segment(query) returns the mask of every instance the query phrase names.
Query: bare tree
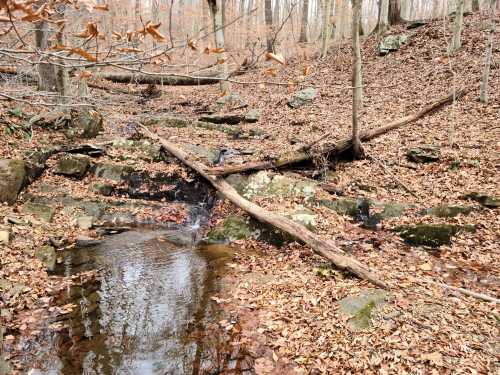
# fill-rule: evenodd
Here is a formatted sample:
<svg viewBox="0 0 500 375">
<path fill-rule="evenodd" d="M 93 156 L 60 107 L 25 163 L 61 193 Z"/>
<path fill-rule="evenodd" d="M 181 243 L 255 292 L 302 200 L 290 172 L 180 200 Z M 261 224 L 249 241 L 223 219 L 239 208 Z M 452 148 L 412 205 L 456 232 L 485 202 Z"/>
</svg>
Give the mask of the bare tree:
<svg viewBox="0 0 500 375">
<path fill-rule="evenodd" d="M 45 62 L 46 58 L 41 56 L 42 61 L 38 65 L 38 73 L 39 77 L 38 82 L 38 89 L 41 91 L 56 91 L 57 86 L 56 81 L 55 69 L 54 65 L 48 62 Z M 38 50 L 43 52 L 49 48 L 49 23 L 45 21 L 41 21 L 36 23 L 35 34 L 35 43 Z"/>
<path fill-rule="evenodd" d="M 331 28 L 332 30 L 331 21 L 331 0 L 323 0 L 323 13 L 322 36 L 322 40 L 320 56 L 322 58 L 326 57 L 329 44 L 331 35 Z"/>
<path fill-rule="evenodd" d="M 389 0 L 388 13 L 388 17 L 389 25 L 394 25 L 398 24 L 402 22 L 401 13 L 401 7 L 400 0 Z"/>
<path fill-rule="evenodd" d="M 306 43 L 308 40 L 308 30 L 309 10 L 309 0 L 303 0 L 302 12 L 301 27 L 299 41 L 301 43 Z"/>
<path fill-rule="evenodd" d="M 223 11 L 222 2 L 225 0 L 207 0 L 211 14 L 215 39 L 216 48 L 222 52 L 217 52 L 217 58 L 219 73 L 219 77 L 226 78 L 228 73 L 225 48 L 224 35 L 223 28 L 224 30 L 223 19 Z M 229 82 L 222 80 L 220 82 L 220 88 L 222 93 L 229 93 L 230 89 Z"/>
<path fill-rule="evenodd" d="M 475 12 L 480 10 L 480 1 L 478 0 L 472 0 L 472 10 Z"/>
<path fill-rule="evenodd" d="M 378 18 L 377 22 L 376 31 L 378 35 L 382 35 L 388 28 L 389 20 L 389 0 L 379 0 L 378 13 Z"/>
<path fill-rule="evenodd" d="M 266 47 L 268 52 L 274 52 L 273 39 L 273 25 L 272 4 L 272 0 L 265 0 L 265 7 L 264 9 L 265 13 L 266 35 Z"/>
<path fill-rule="evenodd" d="M 358 158 L 362 156 L 363 152 L 360 139 L 359 122 L 359 113 L 362 102 L 362 66 L 361 61 L 360 38 L 359 32 L 361 20 L 361 0 L 353 0 L 352 39 L 353 68 L 352 73 L 353 99 L 352 122 L 352 135 L 353 151 L 354 157 Z"/>
<path fill-rule="evenodd" d="M 461 48 L 461 35 L 463 27 L 464 0 L 456 0 L 456 4 L 455 17 L 453 33 L 452 39 L 449 48 L 450 53 L 456 52 L 457 50 Z"/>
<path fill-rule="evenodd" d="M 480 101 L 483 103 L 488 103 L 488 84 L 491 66 L 492 52 L 493 41 L 496 28 L 495 18 L 496 4 L 497 0 L 490 0 L 490 6 L 489 10 L 490 14 L 490 26 L 487 43 L 485 57 L 485 64 L 483 72 L 482 77 L 480 88 Z"/>
</svg>

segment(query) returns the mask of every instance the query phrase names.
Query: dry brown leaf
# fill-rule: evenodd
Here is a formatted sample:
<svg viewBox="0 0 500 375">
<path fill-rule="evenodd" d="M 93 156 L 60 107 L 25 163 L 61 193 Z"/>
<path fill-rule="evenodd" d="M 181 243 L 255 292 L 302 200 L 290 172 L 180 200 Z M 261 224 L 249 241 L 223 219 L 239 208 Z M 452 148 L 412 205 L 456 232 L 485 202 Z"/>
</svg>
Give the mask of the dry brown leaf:
<svg viewBox="0 0 500 375">
<path fill-rule="evenodd" d="M 272 60 L 277 62 L 283 65 L 286 65 L 286 62 L 284 58 L 281 54 L 276 54 L 269 52 L 267 52 L 265 56 L 266 58 L 266 60 Z"/>
<path fill-rule="evenodd" d="M 112 38 L 115 40 L 120 40 L 124 37 L 121 34 L 115 31 L 112 31 Z"/>
<path fill-rule="evenodd" d="M 142 52 L 144 51 L 136 48 L 132 48 L 130 47 L 128 48 L 118 48 L 117 50 L 121 52 Z"/>
<path fill-rule="evenodd" d="M 109 5 L 107 4 L 102 4 L 100 5 L 94 5 L 93 8 L 94 10 L 109 11 Z"/>
<path fill-rule="evenodd" d="M 88 71 L 89 70 L 83 70 L 85 71 L 81 71 L 77 78 L 81 80 L 90 78 L 92 76 L 92 72 Z"/>
<path fill-rule="evenodd" d="M 311 68 L 312 70 L 311 66 L 305 66 L 303 69 L 303 75 L 306 76 L 310 74 L 311 72 Z"/>
<path fill-rule="evenodd" d="M 197 51 L 196 41 L 192 40 L 188 40 L 188 46 L 192 49 L 190 50 Z"/>
<path fill-rule="evenodd" d="M 438 366 L 442 366 L 443 365 L 443 361 L 442 354 L 439 352 L 433 352 L 431 353 L 422 354 L 421 356 L 421 360 L 425 361 L 429 361 L 430 363 Z"/>
<path fill-rule="evenodd" d="M 77 54 L 89 61 L 93 62 L 97 62 L 97 58 L 93 55 L 86 51 L 81 48 L 70 48 L 69 51 L 73 53 Z"/>
</svg>

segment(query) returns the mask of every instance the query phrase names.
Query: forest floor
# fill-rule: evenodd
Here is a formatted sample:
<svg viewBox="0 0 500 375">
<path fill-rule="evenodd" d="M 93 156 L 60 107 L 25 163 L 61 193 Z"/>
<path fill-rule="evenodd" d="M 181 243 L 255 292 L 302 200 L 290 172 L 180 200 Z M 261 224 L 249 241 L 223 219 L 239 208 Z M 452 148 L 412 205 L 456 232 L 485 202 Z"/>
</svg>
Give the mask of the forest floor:
<svg viewBox="0 0 500 375">
<path fill-rule="evenodd" d="M 374 231 L 348 214 L 341 214 L 327 205 L 311 204 L 311 198 L 299 195 L 265 195 L 253 199 L 271 212 L 304 207 L 314 215 L 316 233 L 374 269 L 391 288 L 383 296 L 384 302 L 369 310 L 368 323 L 363 329 L 353 329 L 350 323 L 354 314 L 342 310 L 342 299 L 374 292 L 371 284 L 334 269 L 306 247 L 292 241 L 277 247 L 255 238 L 233 240 L 237 252 L 221 293 L 213 298 L 238 324 L 221 323 L 227 330 L 235 330 L 233 345 L 244 347 L 252 359 L 256 374 L 304 373 L 497 373 L 499 370 L 499 306 L 446 289 L 435 283 L 445 283 L 499 298 L 499 247 L 500 222 L 497 209 L 464 198 L 465 193 L 478 192 L 498 199 L 500 169 L 500 47 L 494 47 L 488 106 L 479 102 L 479 80 L 483 66 L 487 17 L 479 14 L 464 18 L 463 48 L 449 58 L 446 52 L 451 27 L 440 20 L 408 31 L 404 27 L 391 29 L 392 34 L 405 33 L 409 41 L 397 51 L 382 57 L 376 53 L 376 37 L 369 37 L 363 40 L 363 109 L 361 113 L 362 129 L 372 129 L 420 110 L 423 107 L 449 94 L 453 88 L 467 88 L 467 93 L 453 104 L 404 127 L 364 144 L 366 154 L 372 157 L 360 160 L 318 161 L 282 174 L 311 183 L 325 182 L 334 185 L 343 196 L 315 188 L 313 202 L 362 198 L 405 205 L 405 214 L 384 218 Z M 194 145 L 212 150 L 229 149 L 239 151 L 237 156 L 228 158 L 227 164 L 273 157 L 330 133 L 322 142 L 333 142 L 351 134 L 351 49 L 348 43 L 332 47 L 326 60 L 291 59 L 285 67 L 271 62 L 234 79 L 247 84 L 232 84 L 232 88 L 249 106 L 233 110 L 232 113 L 246 113 L 248 109 L 259 109 L 261 120 L 238 125 L 242 136 L 195 127 L 172 127 L 159 125 L 150 127 L 160 136 L 181 146 Z M 95 231 L 82 231 L 58 211 L 52 223 L 31 222 L 29 226 L 11 225 L 15 237 L 9 246 L 3 248 L 0 278 L 29 286 L 21 293 L 2 297 L 2 317 L 7 330 L 5 343 L 13 348 L 24 330 L 36 335 L 36 320 L 31 312 L 51 304 L 48 297 L 71 280 L 48 275 L 40 262 L 33 257 L 34 248 L 46 243 L 49 237 L 63 239 L 66 246 L 82 235 L 95 236 Z M 92 95 L 104 102 L 113 101 L 100 109 L 104 115 L 105 131 L 93 143 L 104 143 L 122 137 L 133 120 L 141 121 L 169 114 L 195 121 L 220 98 L 218 85 L 196 87 L 161 87 L 161 97 L 146 99 L 136 95 L 113 94 L 92 88 Z M 456 226 L 474 225 L 474 231 L 457 231 L 451 242 L 438 247 L 408 245 L 393 229 L 401 225 L 450 224 Z M 65 142 L 64 134 L 36 127 L 31 141 L 15 132 L 0 139 L 1 158 L 22 158 L 26 150 Z M 90 175 L 78 181 L 54 175 L 48 170 L 22 194 L 39 191 L 42 184 L 58 185 L 76 197 L 116 200 L 116 197 L 104 198 L 87 190 L 93 179 Z M 434 144 L 440 155 L 434 162 L 418 163 L 407 160 L 406 153 L 411 147 Z M 314 86 L 319 91 L 312 102 L 293 110 L 286 101 L 296 90 Z M 218 202 L 210 224 L 215 228 L 229 216 L 246 217 L 228 202 Z M 13 216 L 25 220 L 21 204 L 0 207 L 4 225 Z M 446 205 L 447 207 L 466 207 L 467 210 L 451 215 L 422 214 L 423 210 Z M 135 165 L 149 171 L 166 171 L 165 163 L 134 158 Z M 196 176 L 173 161 L 167 165 L 170 175 Z M 129 151 L 111 151 L 106 160 L 127 162 Z M 173 208 L 164 216 L 165 220 L 182 221 L 182 212 Z M 19 104 L 2 101 L 2 117 Z M 249 83 L 267 80 L 279 83 L 296 82 L 292 86 Z M 39 109 L 22 103 L 22 112 L 35 114 Z"/>
</svg>

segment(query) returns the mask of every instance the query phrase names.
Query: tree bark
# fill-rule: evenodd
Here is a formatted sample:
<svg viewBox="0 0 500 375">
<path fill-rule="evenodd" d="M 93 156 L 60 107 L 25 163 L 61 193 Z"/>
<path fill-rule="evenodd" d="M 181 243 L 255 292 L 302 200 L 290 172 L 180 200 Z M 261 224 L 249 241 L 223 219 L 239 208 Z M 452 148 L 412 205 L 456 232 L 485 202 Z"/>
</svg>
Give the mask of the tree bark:
<svg viewBox="0 0 500 375">
<path fill-rule="evenodd" d="M 264 11 L 265 15 L 266 35 L 266 48 L 268 52 L 276 52 L 274 51 L 273 40 L 273 25 L 272 4 L 272 0 L 265 0 L 265 6 Z"/>
<path fill-rule="evenodd" d="M 226 78 L 228 75 L 226 52 L 224 51 L 225 45 L 224 40 L 224 36 L 223 11 L 222 2 L 226 0 L 207 0 L 209 5 L 210 12 L 212 17 L 214 34 L 216 47 L 217 48 L 223 51 L 217 54 L 217 58 L 219 74 L 219 78 Z M 220 80 L 220 89 L 223 94 L 229 93 L 230 89 L 230 85 L 228 81 Z"/>
<path fill-rule="evenodd" d="M 42 61 L 38 65 L 38 75 L 39 79 L 38 84 L 38 91 L 57 91 L 56 74 L 55 70 L 55 66 L 46 61 L 46 59 L 42 57 Z M 35 37 L 36 48 L 42 51 L 46 51 L 49 47 L 49 25 L 46 21 L 42 21 L 37 23 L 36 22 Z"/>
<path fill-rule="evenodd" d="M 278 214 L 266 210 L 240 196 L 236 190 L 223 179 L 212 176 L 206 172 L 208 168 L 204 165 L 194 160 L 185 152 L 176 145 L 163 139 L 157 135 L 144 128 L 146 135 L 152 139 L 159 141 L 166 151 L 172 154 L 185 164 L 196 171 L 213 185 L 222 196 L 261 222 L 268 224 L 302 241 L 313 249 L 315 253 L 326 258 L 339 268 L 350 272 L 363 279 L 368 281 L 377 286 L 388 289 L 388 285 L 375 275 L 368 266 L 364 265 L 353 258 L 348 256 L 341 250 L 335 246 L 330 241 L 326 241 L 304 227 L 304 226 Z"/>
<path fill-rule="evenodd" d="M 492 53 L 493 41 L 496 28 L 495 16 L 496 4 L 497 0 L 490 0 L 490 6 L 489 10 L 490 14 L 490 27 L 487 41 L 485 57 L 484 70 L 483 70 L 480 88 L 480 101 L 485 104 L 489 102 L 488 91 L 488 84 L 490 73 L 491 67 Z"/>
<path fill-rule="evenodd" d="M 378 18 L 377 22 L 376 31 L 379 36 L 384 34 L 386 30 L 387 32 L 389 21 L 389 0 L 379 0 L 378 13 Z"/>
<path fill-rule="evenodd" d="M 480 1 L 478 0 L 472 0 L 472 9 L 475 13 L 476 12 L 480 10 Z"/>
<path fill-rule="evenodd" d="M 352 142 L 353 154 L 355 158 L 360 158 L 363 153 L 359 133 L 360 133 L 359 126 L 360 128 L 359 119 L 360 115 L 359 113 L 362 103 L 362 70 L 360 44 L 360 35 L 361 11 L 361 0 L 353 0 L 353 10 L 352 33 L 352 57 L 353 61 L 352 76 L 353 97 L 352 114 Z"/>
<path fill-rule="evenodd" d="M 260 170 L 280 168 L 312 159 L 319 155 L 326 155 L 333 157 L 342 153 L 348 150 L 352 147 L 352 137 L 348 137 L 336 142 L 335 144 L 328 144 L 324 145 L 314 152 L 297 151 L 284 154 L 273 160 L 254 161 L 242 164 L 210 168 L 209 173 L 213 175 L 228 175 L 256 170 Z M 368 131 L 361 132 L 360 137 L 361 141 L 368 141 L 384 134 L 392 130 L 400 128 L 417 120 L 437 110 L 459 98 L 466 90 L 457 90 L 457 92 L 453 93 L 442 99 L 425 107 L 416 113 L 392 122 L 385 126 Z"/>
<path fill-rule="evenodd" d="M 449 53 L 453 53 L 461 48 L 461 35 L 463 27 L 464 0 L 456 0 L 456 4 L 455 17 L 453 34 L 451 42 L 449 48 Z"/>
<path fill-rule="evenodd" d="M 151 75 L 138 73 L 101 72 L 103 73 L 95 73 L 94 77 L 103 79 L 118 83 L 154 84 L 171 85 L 204 85 L 218 83 L 221 81 L 217 77 L 221 74 L 218 72 L 214 74 L 194 77 L 189 76 L 166 74 L 159 74 Z"/>
<path fill-rule="evenodd" d="M 302 12 L 301 27 L 299 41 L 299 43 L 307 43 L 308 41 L 308 30 L 309 8 L 309 0 L 303 0 Z"/>
<path fill-rule="evenodd" d="M 390 26 L 398 24 L 402 22 L 400 0 L 389 0 L 388 18 L 389 24 Z"/>
<path fill-rule="evenodd" d="M 327 54 L 328 49 L 330 42 L 332 26 L 331 23 L 331 0 L 323 0 L 323 16 L 322 33 L 321 48 L 320 57 L 325 58 Z"/>
</svg>

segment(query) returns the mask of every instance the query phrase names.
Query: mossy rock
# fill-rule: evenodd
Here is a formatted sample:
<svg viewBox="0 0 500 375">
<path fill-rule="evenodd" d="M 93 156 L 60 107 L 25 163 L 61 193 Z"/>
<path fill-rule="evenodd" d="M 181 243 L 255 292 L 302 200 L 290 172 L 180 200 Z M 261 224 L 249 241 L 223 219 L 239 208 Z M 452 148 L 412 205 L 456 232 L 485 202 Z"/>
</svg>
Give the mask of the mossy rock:
<svg viewBox="0 0 500 375">
<path fill-rule="evenodd" d="M 248 222 L 244 219 L 240 217 L 234 216 L 230 216 L 225 219 L 221 225 L 209 232 L 207 236 L 210 243 L 225 242 L 231 242 L 236 240 L 247 239 L 251 237 L 253 233 Z"/>
<path fill-rule="evenodd" d="M 85 108 L 78 110 L 73 110 L 71 113 L 71 127 L 67 135 L 70 137 L 77 136 L 84 138 L 92 138 L 96 137 L 99 133 L 103 131 L 103 118 L 101 114 L 97 111 Z"/>
<path fill-rule="evenodd" d="M 496 197 L 489 195 L 481 193 L 475 192 L 470 192 L 461 197 L 464 199 L 470 199 L 475 201 L 486 207 L 491 208 L 496 208 L 500 207 L 500 199 Z"/>
<path fill-rule="evenodd" d="M 212 123 L 217 124 L 229 124 L 234 125 L 238 124 L 244 120 L 246 116 L 236 113 L 223 113 L 221 114 L 216 114 L 204 115 L 199 118 L 200 121 Z"/>
<path fill-rule="evenodd" d="M 161 116 L 153 117 L 142 120 L 146 126 L 155 125 L 171 128 L 184 128 L 189 125 L 191 121 L 178 117 L 171 115 L 163 115 Z"/>
<path fill-rule="evenodd" d="M 378 44 L 378 52 L 380 56 L 384 56 L 391 52 L 397 51 L 402 45 L 407 43 L 408 39 L 408 35 L 402 34 L 400 35 L 390 35 L 380 40 Z"/>
<path fill-rule="evenodd" d="M 56 264 L 56 252 L 54 247 L 50 246 L 45 246 L 38 248 L 35 252 L 35 256 L 44 264 L 47 270 L 47 271 L 52 272 L 55 270 Z"/>
<path fill-rule="evenodd" d="M 341 312 L 349 317 L 348 325 L 352 331 L 360 331 L 368 329 L 372 327 L 371 319 L 373 310 L 383 304 L 387 296 L 387 292 L 380 289 L 363 291 L 360 296 L 354 297 L 350 296 L 346 297 L 339 301 Z"/>
<path fill-rule="evenodd" d="M 345 215 L 355 217 L 357 212 L 358 203 L 358 199 L 346 198 L 342 198 L 337 200 L 321 199 L 316 201 L 319 205 L 324 206 L 335 211 L 340 215 Z"/>
<path fill-rule="evenodd" d="M 109 184 L 101 183 L 95 183 L 89 187 L 91 192 L 105 196 L 111 196 L 113 192 L 114 188 L 113 185 Z"/>
<path fill-rule="evenodd" d="M 59 160 L 55 172 L 57 174 L 72 177 L 82 178 L 90 167 L 90 157 L 85 155 L 69 154 L 64 154 Z"/>
<path fill-rule="evenodd" d="M 36 218 L 45 222 L 49 223 L 51 222 L 56 211 L 54 207 L 47 204 L 34 202 L 35 201 L 31 201 L 23 204 L 23 210 L 27 213 L 31 214 Z"/>
<path fill-rule="evenodd" d="M 109 163 L 104 163 L 96 166 L 95 173 L 96 177 L 102 178 L 118 182 L 125 182 L 134 171 L 134 168 L 128 165 L 115 164 Z"/>
<path fill-rule="evenodd" d="M 163 161 L 167 161 L 167 159 L 162 151 L 161 146 L 156 144 L 152 144 L 149 140 L 129 140 L 122 138 L 113 140 L 113 147 L 119 149 L 130 150 L 134 155 L 143 160 L 157 162 Z"/>
<path fill-rule="evenodd" d="M 428 163 L 435 162 L 439 161 L 441 156 L 439 147 L 434 145 L 420 145 L 420 146 L 409 149 L 406 155 L 409 160 L 416 163 Z"/>
<path fill-rule="evenodd" d="M 243 179 L 235 180 L 229 180 L 228 183 L 233 183 L 237 182 L 239 186 L 234 188 L 242 190 L 244 198 L 251 199 L 254 197 L 287 197 L 296 196 L 308 199 L 312 198 L 315 194 L 317 184 L 314 182 L 297 179 L 286 175 L 274 174 L 265 171 L 261 171 L 252 175 L 245 181 Z"/>
<path fill-rule="evenodd" d="M 189 144 L 191 145 L 185 145 L 184 148 L 190 153 L 202 159 L 204 159 L 210 163 L 211 164 L 215 164 L 219 157 L 219 153 L 217 150 L 200 145 L 193 145 Z"/>
<path fill-rule="evenodd" d="M 195 127 L 201 128 L 209 130 L 218 131 L 225 133 L 232 136 L 237 136 L 241 134 L 242 132 L 241 128 L 238 126 L 230 125 L 226 125 L 222 123 L 214 123 L 203 121 L 197 121 L 193 123 Z"/>
<path fill-rule="evenodd" d="M 435 207 L 431 208 L 421 211 L 421 215 L 428 215 L 437 217 L 448 218 L 452 218 L 457 216 L 461 214 L 466 215 L 473 211 L 473 207 L 461 206 L 450 206 L 442 205 Z"/>
<path fill-rule="evenodd" d="M 288 101 L 288 106 L 295 109 L 303 106 L 307 104 L 312 102 L 316 97 L 318 93 L 318 90 L 314 88 L 310 87 L 311 88 L 306 88 L 295 93 Z"/>
<path fill-rule="evenodd" d="M 5 202 L 10 205 L 15 203 L 18 195 L 24 184 L 26 176 L 26 165 L 24 161 L 11 159 L 2 159 L 0 162 L 0 203 Z"/>
<path fill-rule="evenodd" d="M 438 247 L 442 245 L 450 245 L 452 237 L 461 231 L 474 232 L 476 227 L 472 225 L 435 224 L 418 224 L 416 225 L 407 225 L 394 228 L 394 231 L 398 233 L 403 238 L 407 244 L 414 246 L 421 246 Z"/>
</svg>

